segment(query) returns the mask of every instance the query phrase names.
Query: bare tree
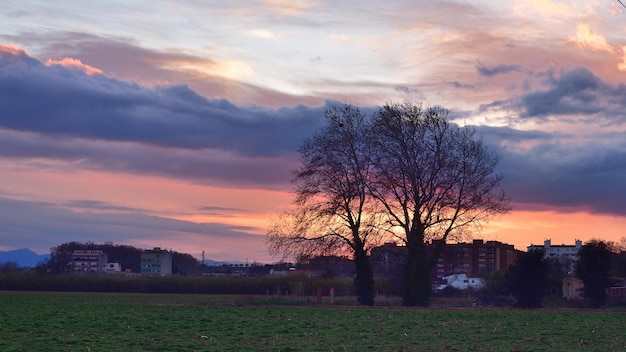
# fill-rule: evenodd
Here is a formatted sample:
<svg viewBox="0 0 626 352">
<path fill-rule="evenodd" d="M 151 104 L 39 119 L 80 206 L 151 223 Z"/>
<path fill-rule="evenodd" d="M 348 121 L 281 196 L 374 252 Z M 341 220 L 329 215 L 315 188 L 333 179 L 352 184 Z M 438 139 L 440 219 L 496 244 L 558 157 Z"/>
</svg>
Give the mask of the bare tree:
<svg viewBox="0 0 626 352">
<path fill-rule="evenodd" d="M 623 237 L 622 236 L 618 245 L 618 248 L 619 252 L 626 252 L 626 236 Z"/>
<path fill-rule="evenodd" d="M 372 245 L 377 244 L 379 232 L 376 227 L 377 210 L 367 191 L 367 181 L 370 177 L 370 160 L 367 156 L 365 133 L 368 129 L 366 117 L 357 108 L 350 105 L 345 105 L 326 110 L 327 124 L 311 138 L 306 140 L 299 150 L 301 157 L 301 165 L 294 172 L 295 193 L 294 208 L 274 221 L 266 237 L 271 254 L 299 258 L 317 255 L 340 254 L 349 254 L 353 257 L 356 270 L 355 287 L 358 303 L 372 305 L 374 301 L 374 287 L 373 274 L 369 257 L 369 251 Z"/>
<path fill-rule="evenodd" d="M 406 103 L 384 105 L 375 116 L 368 140 L 371 148 L 369 152 L 375 171 L 368 185 L 371 193 L 386 210 L 388 228 L 408 249 L 403 275 L 403 304 L 407 306 L 426 306 L 430 304 L 431 290 L 431 272 L 436 263 L 445 242 L 461 235 L 472 226 L 476 226 L 492 215 L 504 213 L 509 210 L 509 200 L 499 186 L 502 176 L 494 172 L 500 158 L 493 152 L 489 151 L 471 128 L 459 126 L 448 121 L 448 111 L 437 107 L 422 109 L 421 105 Z"/>
</svg>

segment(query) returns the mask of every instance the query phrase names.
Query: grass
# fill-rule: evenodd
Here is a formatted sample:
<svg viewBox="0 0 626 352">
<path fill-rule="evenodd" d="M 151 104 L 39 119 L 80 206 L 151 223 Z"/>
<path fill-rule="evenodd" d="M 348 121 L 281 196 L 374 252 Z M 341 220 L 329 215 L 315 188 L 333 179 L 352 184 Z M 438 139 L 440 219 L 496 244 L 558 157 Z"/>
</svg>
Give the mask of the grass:
<svg viewBox="0 0 626 352">
<path fill-rule="evenodd" d="M 328 303 L 317 305 L 303 301 L 276 300 L 271 297 L 258 297 L 254 300 L 246 296 L 84 293 L 14 292 L 0 292 L 0 351 L 318 351 L 626 351 L 625 312 L 616 310 L 546 310 L 526 311 L 506 309 L 442 309 L 407 309 L 394 306 L 366 308 L 349 305 L 345 302 L 332 306 Z"/>
</svg>

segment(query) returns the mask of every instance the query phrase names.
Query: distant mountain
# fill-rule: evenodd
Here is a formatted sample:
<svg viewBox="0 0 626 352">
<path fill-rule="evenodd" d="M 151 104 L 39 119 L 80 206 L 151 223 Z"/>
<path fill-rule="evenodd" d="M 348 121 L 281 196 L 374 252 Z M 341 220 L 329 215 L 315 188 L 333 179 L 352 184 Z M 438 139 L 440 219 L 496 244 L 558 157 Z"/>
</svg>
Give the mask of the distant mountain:
<svg viewBox="0 0 626 352">
<path fill-rule="evenodd" d="M 39 255 L 29 249 L 23 248 L 25 249 L 20 249 L 8 251 L 0 251 L 0 264 L 7 262 L 16 262 L 19 267 L 35 267 L 39 263 L 47 259 L 51 256 L 49 254 L 45 254 Z"/>
<path fill-rule="evenodd" d="M 241 262 L 227 261 L 216 261 L 209 259 L 205 259 L 203 263 L 207 266 L 219 266 L 233 264 L 237 263 L 237 264 Z M 202 263 L 201 259 L 199 262 Z"/>
</svg>

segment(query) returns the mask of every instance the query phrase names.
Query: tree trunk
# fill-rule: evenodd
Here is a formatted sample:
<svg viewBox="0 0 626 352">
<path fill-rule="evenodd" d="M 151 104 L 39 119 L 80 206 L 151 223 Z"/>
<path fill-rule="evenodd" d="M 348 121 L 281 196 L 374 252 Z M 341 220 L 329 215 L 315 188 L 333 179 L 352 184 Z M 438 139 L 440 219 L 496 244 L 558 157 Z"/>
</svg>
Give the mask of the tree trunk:
<svg viewBox="0 0 626 352">
<path fill-rule="evenodd" d="M 370 306 L 374 305 L 374 297 L 375 291 L 374 284 L 373 273 L 369 256 L 363 251 L 355 251 L 355 257 L 356 275 L 354 281 L 357 300 L 360 304 Z"/>
<path fill-rule="evenodd" d="M 403 298 L 402 302 L 404 306 L 420 306 L 425 307 L 430 306 L 430 301 L 432 293 L 431 276 L 432 263 L 428 255 L 426 245 L 422 243 L 414 243 L 407 246 L 408 250 L 406 264 L 404 269 Z"/>
</svg>

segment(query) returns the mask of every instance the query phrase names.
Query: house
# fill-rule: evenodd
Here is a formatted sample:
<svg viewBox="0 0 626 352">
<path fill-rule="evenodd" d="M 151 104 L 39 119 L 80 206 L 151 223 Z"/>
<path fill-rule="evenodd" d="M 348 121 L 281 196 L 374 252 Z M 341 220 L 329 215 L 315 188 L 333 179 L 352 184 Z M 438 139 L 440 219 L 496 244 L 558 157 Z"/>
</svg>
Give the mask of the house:
<svg viewBox="0 0 626 352">
<path fill-rule="evenodd" d="M 562 294 L 565 299 L 570 300 L 582 300 L 581 289 L 583 288 L 583 284 L 581 280 L 572 275 L 568 275 L 563 278 L 562 287 Z"/>
<path fill-rule="evenodd" d="M 121 272 L 121 267 L 120 263 L 104 263 L 101 268 L 101 272 L 110 273 L 116 273 Z"/>
<path fill-rule="evenodd" d="M 141 274 L 163 275 L 167 275 L 172 274 L 172 254 L 170 251 L 164 250 L 156 246 L 153 250 L 145 250 L 141 255 Z"/>
<path fill-rule="evenodd" d="M 71 271 L 76 272 L 102 272 L 103 265 L 108 262 L 108 255 L 101 250 L 73 250 L 72 260 L 69 264 Z"/>
<path fill-rule="evenodd" d="M 442 278 L 442 284 L 436 287 L 439 291 L 447 286 L 450 286 L 459 289 L 480 289 L 485 287 L 486 283 L 485 279 L 476 277 L 470 277 L 466 274 L 452 274 L 454 275 L 449 275 Z"/>
</svg>

